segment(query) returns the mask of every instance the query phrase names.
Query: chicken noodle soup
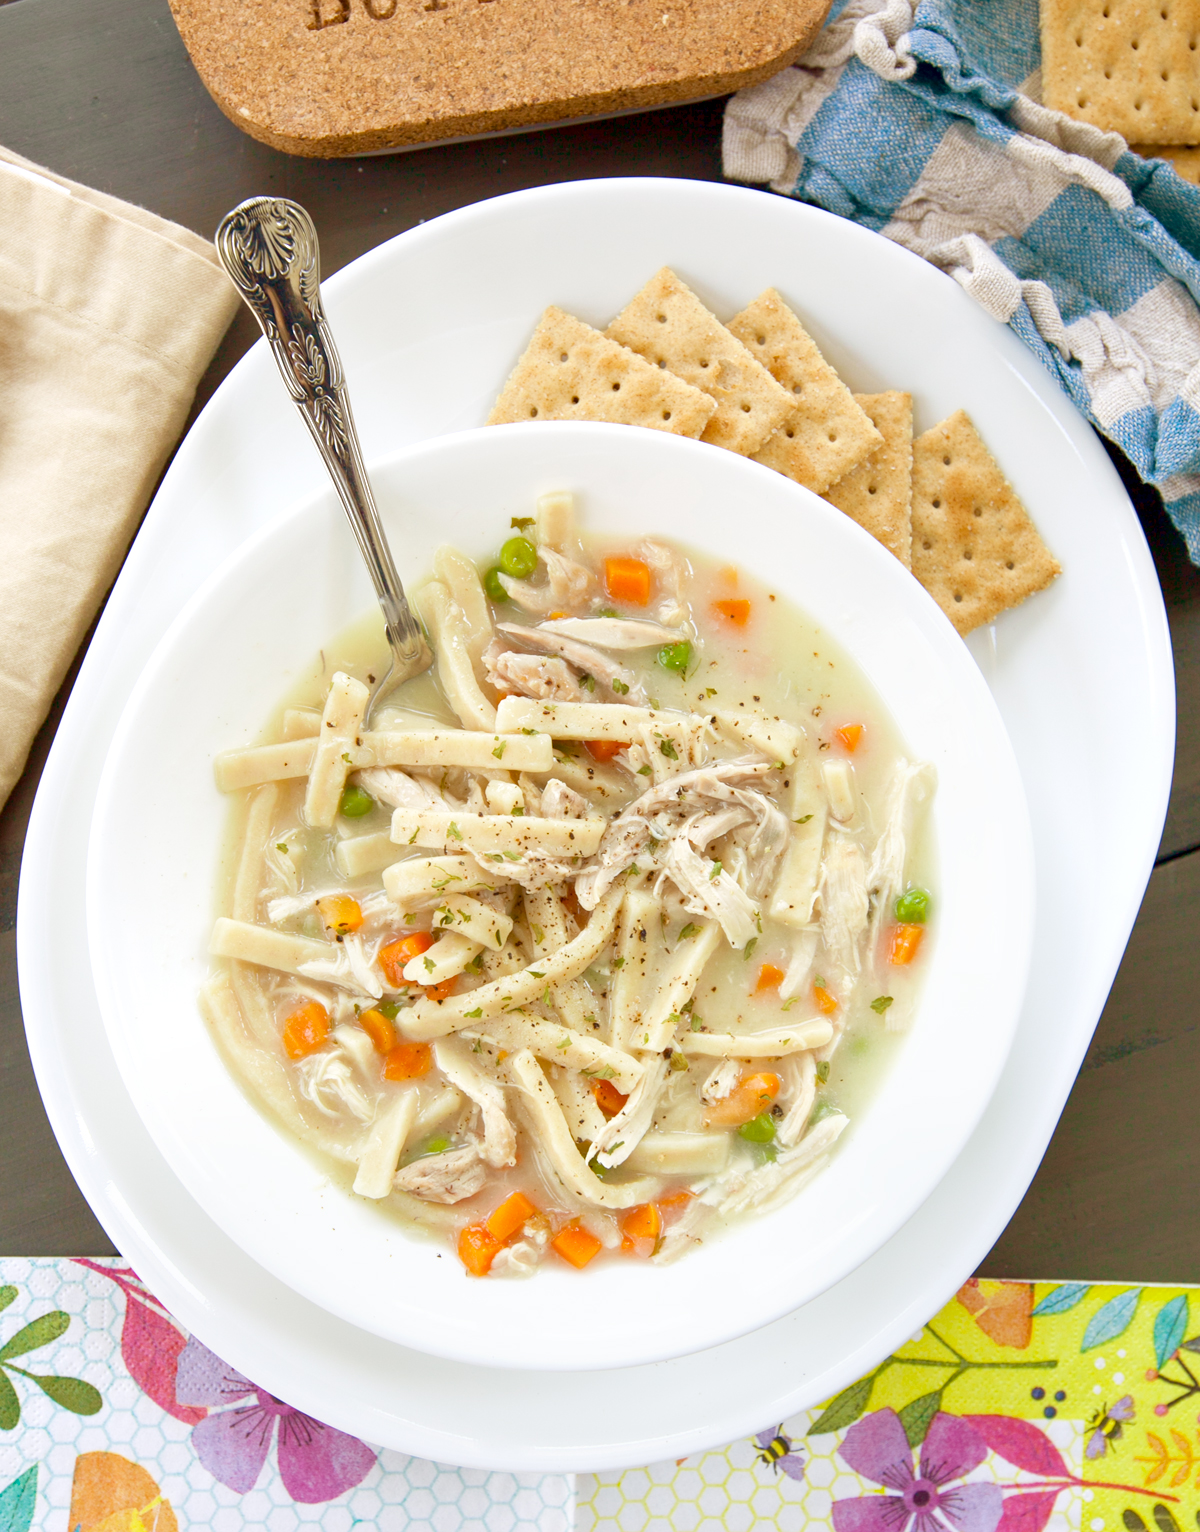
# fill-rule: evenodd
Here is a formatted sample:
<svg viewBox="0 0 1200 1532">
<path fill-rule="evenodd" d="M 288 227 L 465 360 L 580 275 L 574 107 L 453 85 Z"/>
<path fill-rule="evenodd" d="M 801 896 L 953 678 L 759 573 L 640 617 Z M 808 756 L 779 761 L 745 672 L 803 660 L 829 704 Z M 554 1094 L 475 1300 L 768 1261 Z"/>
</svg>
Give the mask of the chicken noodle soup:
<svg viewBox="0 0 1200 1532">
<path fill-rule="evenodd" d="M 437 654 L 436 672 L 407 683 L 365 728 L 373 670 L 363 645 L 346 639 L 261 744 L 217 757 L 217 784 L 240 802 L 226 910 L 215 924 L 204 1011 L 233 1069 L 292 1132 L 345 1167 L 354 1192 L 449 1240 L 473 1275 L 528 1275 L 547 1259 L 582 1268 L 604 1253 L 669 1262 L 738 1217 L 779 1207 L 821 1169 L 863 1097 L 873 1062 L 911 1015 L 934 907 L 921 822 L 934 786 L 932 768 L 909 759 L 868 685 L 790 604 L 735 569 L 647 538 L 608 547 L 579 533 L 570 496 L 551 495 L 515 524 L 489 568 L 444 547 L 416 600 Z"/>
</svg>

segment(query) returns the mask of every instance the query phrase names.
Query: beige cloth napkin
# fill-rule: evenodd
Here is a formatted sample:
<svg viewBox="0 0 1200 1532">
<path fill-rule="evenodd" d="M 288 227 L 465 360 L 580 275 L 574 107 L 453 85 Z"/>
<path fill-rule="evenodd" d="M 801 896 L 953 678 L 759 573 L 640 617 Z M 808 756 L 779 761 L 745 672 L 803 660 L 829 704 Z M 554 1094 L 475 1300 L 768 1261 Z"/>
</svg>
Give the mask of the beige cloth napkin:
<svg viewBox="0 0 1200 1532">
<path fill-rule="evenodd" d="M 64 179 L 0 148 L 0 807 L 22 771 L 30 745 L 98 606 L 112 582 L 165 462 L 183 427 L 197 385 L 239 302 L 209 243 L 189 231 L 130 205 Z"/>
</svg>

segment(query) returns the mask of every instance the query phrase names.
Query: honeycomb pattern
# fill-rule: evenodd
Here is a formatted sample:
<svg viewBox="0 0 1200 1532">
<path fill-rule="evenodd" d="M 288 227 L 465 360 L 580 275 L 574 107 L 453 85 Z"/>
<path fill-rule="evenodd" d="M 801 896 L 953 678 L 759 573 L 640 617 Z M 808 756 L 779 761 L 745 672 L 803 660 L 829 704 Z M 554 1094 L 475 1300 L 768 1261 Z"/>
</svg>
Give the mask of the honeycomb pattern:
<svg viewBox="0 0 1200 1532">
<path fill-rule="evenodd" d="M 37 1464 L 37 1495 L 31 1532 L 61 1532 L 67 1528 L 76 1456 L 90 1452 L 115 1452 L 146 1469 L 174 1511 L 180 1528 L 216 1532 L 289 1532 L 302 1527 L 341 1532 L 360 1527 L 392 1532 L 569 1532 L 573 1521 L 572 1476 L 489 1472 L 448 1467 L 383 1449 L 364 1481 L 331 1503 L 297 1504 L 283 1487 L 272 1450 L 255 1486 L 243 1495 L 226 1488 L 200 1463 L 190 1442 L 191 1427 L 167 1414 L 128 1375 L 120 1352 L 125 1299 L 109 1278 L 64 1260 L 4 1258 L 0 1260 L 0 1286 L 15 1285 L 18 1297 L 0 1313 L 0 1343 L 9 1340 L 23 1325 L 57 1308 L 73 1318 L 62 1337 L 16 1360 L 33 1372 L 81 1379 L 98 1389 L 104 1402 L 98 1414 L 83 1417 L 58 1406 L 20 1375 L 13 1378 L 21 1405 L 21 1420 L 14 1431 L 0 1433 L 0 1492 Z M 120 1262 L 96 1261 L 99 1266 L 121 1266 Z"/>
</svg>

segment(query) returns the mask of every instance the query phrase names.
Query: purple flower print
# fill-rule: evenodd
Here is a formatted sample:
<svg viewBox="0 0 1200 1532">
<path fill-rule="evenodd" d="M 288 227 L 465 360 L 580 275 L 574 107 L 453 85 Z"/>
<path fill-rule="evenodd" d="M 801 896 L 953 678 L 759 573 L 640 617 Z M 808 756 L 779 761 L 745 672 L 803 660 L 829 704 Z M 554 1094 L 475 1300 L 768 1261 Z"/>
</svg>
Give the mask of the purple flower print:
<svg viewBox="0 0 1200 1532">
<path fill-rule="evenodd" d="M 236 1492 L 245 1493 L 254 1487 L 267 1457 L 278 1423 L 277 1462 L 284 1487 L 296 1503 L 313 1504 L 331 1501 L 362 1481 L 376 1461 L 375 1453 L 360 1440 L 325 1425 L 280 1401 L 245 1378 L 192 1337 L 182 1352 L 176 1376 L 176 1397 L 179 1405 L 208 1406 L 211 1412 L 193 1428 L 192 1443 L 203 1466 L 219 1481 Z"/>
<path fill-rule="evenodd" d="M 852 1469 L 896 1493 L 835 1500 L 832 1513 L 835 1532 L 945 1532 L 947 1525 L 956 1532 L 994 1532 L 1003 1512 L 1000 1486 L 988 1483 L 950 1484 L 971 1472 L 987 1457 L 987 1446 L 977 1431 L 960 1418 L 940 1412 L 934 1417 L 921 1448 L 919 1470 L 914 1471 L 913 1454 L 902 1423 L 894 1411 L 886 1407 L 869 1415 L 850 1428 L 838 1452 Z"/>
</svg>

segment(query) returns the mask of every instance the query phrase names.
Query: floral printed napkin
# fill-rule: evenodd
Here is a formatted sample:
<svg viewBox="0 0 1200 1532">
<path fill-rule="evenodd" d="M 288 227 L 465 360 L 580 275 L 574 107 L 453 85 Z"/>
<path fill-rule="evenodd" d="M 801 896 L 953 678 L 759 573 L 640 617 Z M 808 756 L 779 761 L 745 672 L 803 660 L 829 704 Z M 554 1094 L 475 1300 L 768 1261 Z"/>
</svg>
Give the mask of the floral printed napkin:
<svg viewBox="0 0 1200 1532">
<path fill-rule="evenodd" d="M 294 1410 L 224 1363 L 179 1325 L 121 1260 L 0 1259 L 0 1532 L 289 1532 L 302 1527 L 344 1532 L 356 1527 L 387 1532 L 569 1532 L 573 1521 L 571 1476 L 528 1473 L 494 1473 L 441 1466 L 366 1444 Z"/>
<path fill-rule="evenodd" d="M 448 1532 L 661 1532 L 741 1532 L 754 1526 L 851 1532 L 1196 1532 L 1200 1521 L 1200 1288 L 974 1281 L 891 1357 L 834 1399 L 719 1450 L 623 1473 L 575 1476 L 454 1469 L 379 1449 L 314 1420 L 264 1392 L 187 1334 L 121 1260 L 0 1260 L 0 1532 L 287 1532 L 300 1527 Z"/>
</svg>

